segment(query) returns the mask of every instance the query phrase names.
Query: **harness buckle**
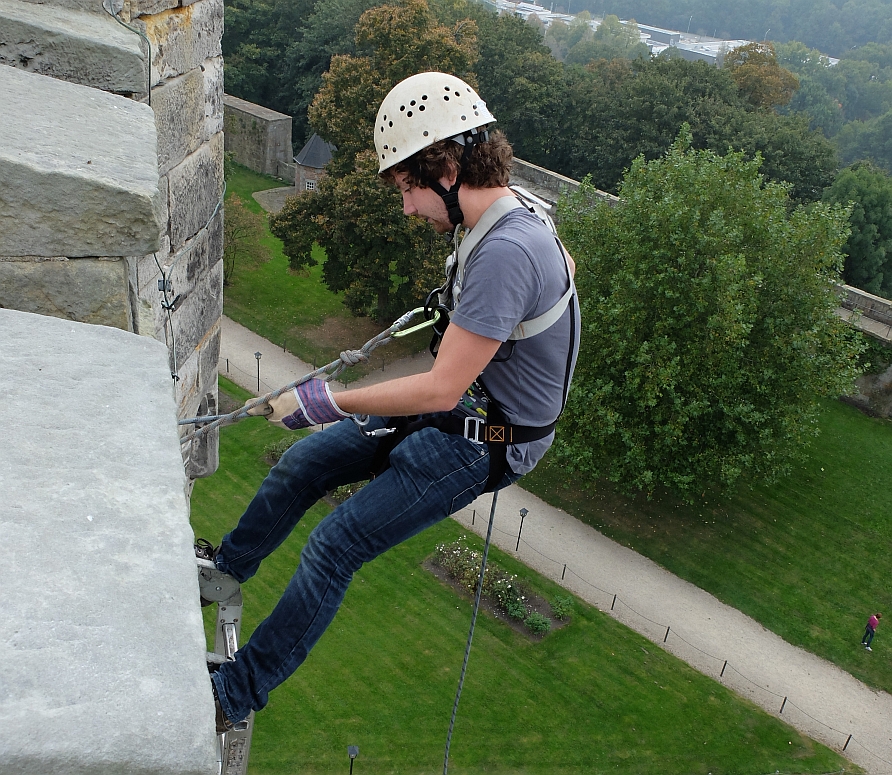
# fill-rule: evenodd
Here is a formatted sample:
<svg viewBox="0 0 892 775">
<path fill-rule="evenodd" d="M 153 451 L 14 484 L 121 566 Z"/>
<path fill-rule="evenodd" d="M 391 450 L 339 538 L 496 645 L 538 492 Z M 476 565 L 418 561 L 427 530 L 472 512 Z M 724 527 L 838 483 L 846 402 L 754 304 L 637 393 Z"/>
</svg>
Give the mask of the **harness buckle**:
<svg viewBox="0 0 892 775">
<path fill-rule="evenodd" d="M 463 436 L 468 440 L 472 441 L 472 443 L 481 444 L 485 443 L 486 439 L 486 419 L 479 416 L 466 416 L 464 419 L 464 431 Z"/>
</svg>

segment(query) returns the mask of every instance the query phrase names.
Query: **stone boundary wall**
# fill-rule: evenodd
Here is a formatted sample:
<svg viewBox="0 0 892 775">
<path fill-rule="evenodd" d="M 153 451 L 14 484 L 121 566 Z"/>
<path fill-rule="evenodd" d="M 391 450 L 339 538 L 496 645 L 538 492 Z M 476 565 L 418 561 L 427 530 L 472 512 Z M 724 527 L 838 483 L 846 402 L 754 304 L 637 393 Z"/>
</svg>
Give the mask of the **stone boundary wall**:
<svg viewBox="0 0 892 775">
<path fill-rule="evenodd" d="M 181 418 L 215 411 L 222 297 L 223 183 L 223 0 L 108 0 L 119 14 L 115 20 L 98 0 L 0 0 L 0 65 L 0 130 L 4 137 L 0 153 L 0 306 L 120 328 L 158 339 L 168 346 L 173 389 Z M 189 478 L 210 475 L 218 465 L 216 433 L 184 451 Z"/>
<path fill-rule="evenodd" d="M 224 95 L 225 150 L 240 164 L 260 173 L 281 178 L 293 182 L 295 174 L 287 168 L 293 165 L 293 154 L 291 142 L 292 120 L 289 116 L 230 95 Z"/>
</svg>

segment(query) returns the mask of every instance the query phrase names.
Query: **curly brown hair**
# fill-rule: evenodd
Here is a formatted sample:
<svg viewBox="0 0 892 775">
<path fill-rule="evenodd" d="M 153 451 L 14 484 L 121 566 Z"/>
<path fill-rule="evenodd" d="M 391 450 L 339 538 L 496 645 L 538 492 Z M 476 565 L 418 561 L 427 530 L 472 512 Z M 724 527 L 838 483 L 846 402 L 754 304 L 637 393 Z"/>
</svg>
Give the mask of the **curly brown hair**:
<svg viewBox="0 0 892 775">
<path fill-rule="evenodd" d="M 393 183 L 395 173 L 405 173 L 408 185 L 427 188 L 431 181 L 436 181 L 460 169 L 465 147 L 449 139 L 436 142 L 381 173 L 381 177 Z M 473 188 L 496 188 L 508 185 L 513 157 L 513 151 L 505 136 L 500 130 L 490 132 L 488 141 L 475 145 L 463 172 L 461 182 Z"/>
</svg>

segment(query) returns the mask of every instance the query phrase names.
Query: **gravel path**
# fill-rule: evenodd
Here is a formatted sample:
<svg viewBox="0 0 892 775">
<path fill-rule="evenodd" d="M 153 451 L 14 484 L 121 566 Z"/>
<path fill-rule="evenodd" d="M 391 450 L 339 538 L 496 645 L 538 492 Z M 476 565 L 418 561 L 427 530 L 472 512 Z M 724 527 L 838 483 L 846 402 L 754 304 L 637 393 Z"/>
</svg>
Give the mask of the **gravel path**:
<svg viewBox="0 0 892 775">
<path fill-rule="evenodd" d="M 892 775 L 892 696 L 869 688 L 832 664 L 786 642 L 746 616 L 639 555 L 514 485 L 499 494 L 492 541 L 531 567 L 726 686 L 797 729 L 833 748 L 875 775 Z M 268 392 L 312 371 L 312 367 L 224 316 L 219 373 L 257 394 L 257 360 L 253 354 L 260 352 L 260 392 Z M 354 385 L 367 384 L 429 369 L 432 359 L 426 354 L 388 365 L 385 372 L 375 372 Z M 487 494 L 453 517 L 473 531 L 485 534 L 492 498 Z M 517 551 L 521 507 L 527 510 Z M 858 648 L 859 633 L 852 633 L 853 648 Z M 359 347 L 363 342 L 348 342 L 344 346 Z M 881 647 L 874 658 L 885 658 Z"/>
</svg>

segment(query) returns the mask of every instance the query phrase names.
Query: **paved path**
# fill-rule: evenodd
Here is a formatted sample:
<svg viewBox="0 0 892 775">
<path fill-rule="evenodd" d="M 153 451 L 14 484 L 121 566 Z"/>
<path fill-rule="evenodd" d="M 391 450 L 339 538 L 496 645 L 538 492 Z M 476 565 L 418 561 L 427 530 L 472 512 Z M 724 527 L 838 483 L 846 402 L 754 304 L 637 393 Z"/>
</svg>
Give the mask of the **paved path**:
<svg viewBox="0 0 892 775">
<path fill-rule="evenodd" d="M 892 696 L 871 689 L 832 664 L 789 644 L 746 616 L 638 555 L 515 485 L 500 492 L 494 526 L 493 543 L 602 610 L 797 729 L 841 752 L 848 742 L 845 755 L 872 774 L 892 775 Z M 257 352 L 263 353 L 260 362 L 260 392 L 268 392 L 313 370 L 305 363 L 225 317 L 223 323 L 220 372 L 250 391 L 257 392 Z M 432 359 L 426 354 L 387 366 L 386 372 L 375 372 L 354 385 L 367 384 L 429 369 Z M 470 529 L 485 535 L 492 497 L 488 494 L 453 516 Z M 520 525 L 520 508 L 529 512 L 523 522 L 519 551 L 515 551 Z M 344 343 L 355 348 L 363 343 Z"/>
</svg>

